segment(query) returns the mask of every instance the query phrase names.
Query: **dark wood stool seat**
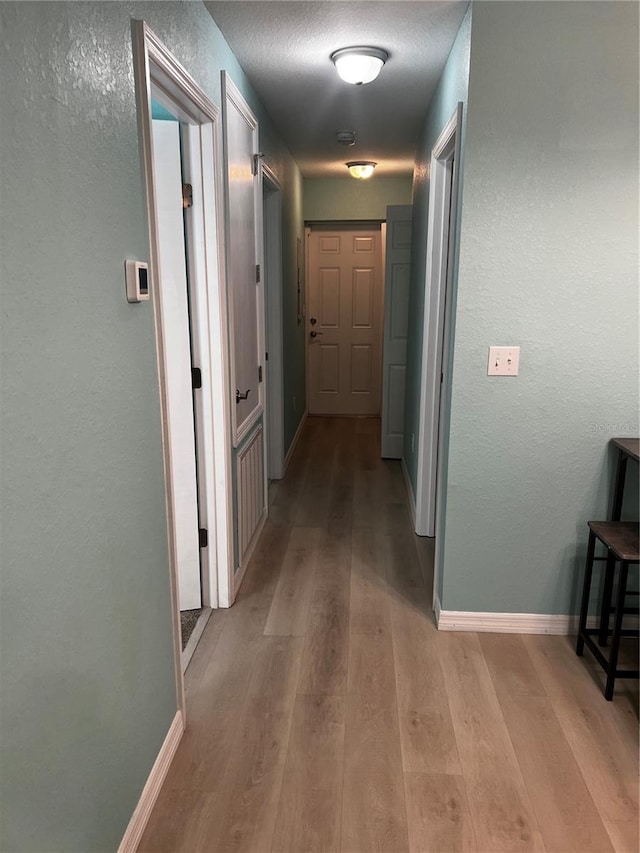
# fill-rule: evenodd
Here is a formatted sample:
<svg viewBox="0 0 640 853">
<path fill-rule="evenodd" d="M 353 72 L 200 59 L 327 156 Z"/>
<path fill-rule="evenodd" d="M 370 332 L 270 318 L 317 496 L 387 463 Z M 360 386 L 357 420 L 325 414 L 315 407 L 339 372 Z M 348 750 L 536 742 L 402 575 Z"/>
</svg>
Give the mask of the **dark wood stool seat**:
<svg viewBox="0 0 640 853">
<path fill-rule="evenodd" d="M 639 678 L 639 670 L 621 670 L 617 668 L 620 639 L 624 636 L 639 636 L 639 631 L 623 629 L 622 624 L 624 613 L 637 613 L 639 609 L 625 607 L 629 566 L 640 563 L 640 524 L 633 522 L 611 521 L 588 521 L 589 537 L 576 653 L 582 657 L 585 643 L 606 672 L 605 698 L 611 701 L 616 677 Z M 596 541 L 600 541 L 607 550 L 605 575 L 599 624 L 599 628 L 587 628 L 587 621 Z M 616 562 L 620 563 L 617 592 L 615 601 L 613 630 L 609 632 L 609 619 L 612 611 L 611 602 Z M 601 647 L 605 645 L 611 632 L 611 648 L 608 660 L 591 637 L 597 636 Z"/>
</svg>

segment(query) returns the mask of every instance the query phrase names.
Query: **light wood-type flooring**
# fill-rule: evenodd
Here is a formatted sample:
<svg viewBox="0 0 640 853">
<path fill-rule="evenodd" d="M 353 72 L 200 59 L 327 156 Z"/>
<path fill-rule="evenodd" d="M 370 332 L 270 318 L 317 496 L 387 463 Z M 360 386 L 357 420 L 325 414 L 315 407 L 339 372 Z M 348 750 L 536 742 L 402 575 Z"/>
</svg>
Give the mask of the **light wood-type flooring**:
<svg viewBox="0 0 640 853">
<path fill-rule="evenodd" d="M 413 536 L 400 464 L 379 459 L 378 419 L 308 419 L 285 479 L 271 487 L 270 514 L 234 607 L 213 614 L 186 674 L 188 725 L 138 850 L 159 853 L 235 851 L 347 853 L 421 851 L 548 851 L 586 853 L 638 850 L 638 682 L 619 681 L 613 703 L 603 699 L 601 674 L 588 656 L 576 658 L 573 638 L 437 632 L 433 619 L 430 541 Z"/>
</svg>

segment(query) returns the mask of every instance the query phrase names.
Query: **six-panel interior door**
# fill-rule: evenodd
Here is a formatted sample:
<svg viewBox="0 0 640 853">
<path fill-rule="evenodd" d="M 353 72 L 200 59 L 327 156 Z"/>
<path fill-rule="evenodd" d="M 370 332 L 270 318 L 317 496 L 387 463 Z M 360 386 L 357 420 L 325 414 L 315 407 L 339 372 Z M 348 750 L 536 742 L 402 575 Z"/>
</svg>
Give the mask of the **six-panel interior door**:
<svg viewBox="0 0 640 853">
<path fill-rule="evenodd" d="M 182 199 L 182 176 L 180 150 L 180 127 L 177 121 L 153 120 L 153 141 L 156 201 L 159 236 L 160 286 L 156 292 L 161 302 L 164 319 L 164 343 L 166 355 L 166 379 L 170 429 L 170 452 L 174 489 L 172 499 L 174 515 L 180 611 L 201 608 L 201 584 L 195 438 L 191 369 L 191 350 L 187 288 L 187 276 Z"/>
<path fill-rule="evenodd" d="M 387 234 L 386 239 L 383 350 L 382 426 L 381 435 L 382 457 L 399 459 L 403 457 L 404 426 L 405 384 L 409 303 L 409 282 L 411 243 L 412 205 L 397 205 L 387 207 Z"/>
<path fill-rule="evenodd" d="M 380 415 L 382 296 L 381 232 L 379 228 L 332 229 L 312 229 L 309 236 L 309 278 L 307 324 L 309 383 L 308 402 L 310 415 Z"/>
</svg>

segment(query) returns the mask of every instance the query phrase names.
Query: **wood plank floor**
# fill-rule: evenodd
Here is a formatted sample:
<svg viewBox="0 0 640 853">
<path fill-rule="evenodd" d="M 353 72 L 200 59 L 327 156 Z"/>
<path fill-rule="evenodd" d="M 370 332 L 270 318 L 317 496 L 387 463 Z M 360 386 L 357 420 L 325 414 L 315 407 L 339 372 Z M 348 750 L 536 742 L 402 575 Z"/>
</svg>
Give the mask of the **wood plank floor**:
<svg viewBox="0 0 640 853">
<path fill-rule="evenodd" d="M 613 703 L 603 700 L 601 673 L 588 657 L 576 658 L 572 638 L 437 632 L 431 611 L 432 543 L 412 534 L 400 464 L 379 459 L 379 420 L 309 418 L 284 480 L 271 485 L 269 517 L 233 609 L 213 613 L 186 674 L 188 726 L 141 842 L 139 853 L 250 851 L 254 853 L 401 853 L 471 851 L 638 852 L 638 682 L 619 681 Z"/>
</svg>

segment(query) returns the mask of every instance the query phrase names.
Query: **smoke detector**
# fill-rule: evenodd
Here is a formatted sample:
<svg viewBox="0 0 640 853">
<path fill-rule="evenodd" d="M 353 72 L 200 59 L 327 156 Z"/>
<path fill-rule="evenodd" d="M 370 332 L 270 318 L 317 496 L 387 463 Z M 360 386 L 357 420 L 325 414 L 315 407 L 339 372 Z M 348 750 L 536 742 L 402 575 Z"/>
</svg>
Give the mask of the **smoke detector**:
<svg viewBox="0 0 640 853">
<path fill-rule="evenodd" d="M 341 130 L 336 133 L 336 138 L 338 143 L 342 145 L 347 147 L 355 145 L 355 131 L 351 130 Z"/>
</svg>

